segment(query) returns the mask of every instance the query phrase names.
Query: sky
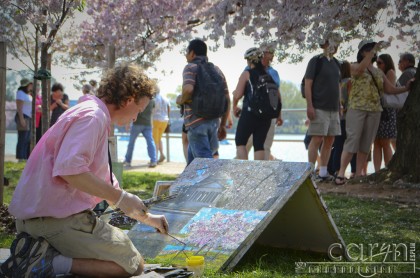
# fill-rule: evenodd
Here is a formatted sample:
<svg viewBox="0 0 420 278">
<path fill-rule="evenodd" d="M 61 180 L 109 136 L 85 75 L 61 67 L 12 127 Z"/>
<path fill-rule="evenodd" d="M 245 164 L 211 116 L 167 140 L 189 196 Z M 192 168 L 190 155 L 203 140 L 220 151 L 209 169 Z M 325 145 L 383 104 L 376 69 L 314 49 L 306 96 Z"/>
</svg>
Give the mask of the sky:
<svg viewBox="0 0 420 278">
<path fill-rule="evenodd" d="M 162 94 L 175 93 L 178 86 L 182 85 L 182 71 L 186 63 L 186 59 L 184 55 L 188 42 L 185 42 L 170 51 L 165 51 L 160 58 L 160 61 L 156 62 L 156 67 L 157 71 L 149 70 L 147 71 L 151 77 L 158 79 L 160 89 Z M 255 46 L 252 39 L 243 36 L 237 38 L 235 47 L 228 49 L 221 47 L 215 52 L 208 51 L 208 60 L 218 66 L 224 74 L 228 83 L 228 87 L 231 92 L 235 89 L 238 79 L 246 64 L 243 55 L 247 49 Z M 300 83 L 305 72 L 307 64 L 311 57 L 321 52 L 321 49 L 312 53 L 307 53 L 301 63 L 295 64 L 290 64 L 286 62 L 278 62 L 275 57 L 272 66 L 278 71 L 282 81 L 290 81 L 298 86 Z M 74 80 L 70 79 L 85 67 L 82 65 L 75 66 L 79 69 L 69 69 L 60 65 L 52 65 L 52 73 L 56 80 L 64 85 L 65 91 L 71 99 L 77 100 L 82 94 L 73 87 Z M 407 49 L 404 45 L 404 43 L 398 42 L 398 47 L 396 42 L 392 42 L 391 47 L 380 53 L 387 53 L 391 55 L 394 61 L 396 68 L 398 63 L 399 55 Z M 18 60 L 13 60 L 9 54 L 6 65 L 14 70 L 26 69 Z M 357 50 L 358 41 L 344 44 L 340 47 L 344 48 L 350 46 Z M 348 57 L 337 57 L 351 61 L 356 60 L 356 52 L 354 52 Z M 100 73 L 87 77 L 100 80 Z M 397 77 L 402 73 L 397 69 Z M 165 70 L 165 74 L 160 73 Z"/>
</svg>

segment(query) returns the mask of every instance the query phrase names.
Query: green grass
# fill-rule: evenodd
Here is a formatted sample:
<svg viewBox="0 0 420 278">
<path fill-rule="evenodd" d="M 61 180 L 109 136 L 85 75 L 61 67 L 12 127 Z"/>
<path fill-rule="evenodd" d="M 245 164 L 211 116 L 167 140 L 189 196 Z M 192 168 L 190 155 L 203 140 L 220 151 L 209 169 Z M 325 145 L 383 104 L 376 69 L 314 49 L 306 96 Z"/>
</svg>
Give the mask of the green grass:
<svg viewBox="0 0 420 278">
<path fill-rule="evenodd" d="M 346 244 L 352 243 L 365 245 L 377 243 L 381 244 L 406 243 L 416 243 L 416 249 L 420 250 L 420 207 L 379 200 L 370 200 L 331 195 L 323 196 L 334 221 Z M 326 255 L 300 251 L 273 248 L 264 246 L 254 245 L 244 256 L 231 273 L 215 273 L 211 270 L 206 270 L 205 277 L 239 277 L 243 278 L 266 277 L 331 277 L 331 275 L 295 275 L 295 262 L 317 262 L 330 261 Z M 170 175 L 163 175 L 152 173 L 146 173 L 124 172 L 123 177 L 123 184 L 125 189 L 144 198 L 149 198 L 152 194 L 155 182 L 159 180 L 172 180 L 177 177 Z M 24 163 L 11 163 L 6 163 L 5 175 L 10 178 L 11 185 L 5 188 L 5 204 L 9 203 Z M 0 248 L 9 248 L 13 237 L 0 232 Z M 417 250 L 416 259 L 417 266 L 420 265 L 420 251 Z M 356 275 L 345 275 L 341 274 L 336 277 L 359 277 Z M 382 275 L 379 277 L 398 277 L 394 275 Z M 414 276 L 404 275 L 399 277 L 414 277 Z M 152 260 L 147 262 L 156 262 Z"/>
<path fill-rule="evenodd" d="M 131 193 L 136 194 L 141 198 L 144 199 L 152 197 L 153 192 L 156 181 L 168 181 L 175 180 L 177 176 L 175 175 L 168 175 L 157 173 L 128 172 L 124 172 L 123 175 L 122 182 L 123 188 Z"/>
<path fill-rule="evenodd" d="M 5 186 L 3 190 L 3 203 L 5 204 L 9 204 L 12 198 L 13 193 L 16 186 L 19 180 L 21 174 L 26 163 L 25 162 L 17 163 L 9 162 L 5 162 L 5 169 L 4 176 L 9 179 L 9 186 Z"/>
</svg>

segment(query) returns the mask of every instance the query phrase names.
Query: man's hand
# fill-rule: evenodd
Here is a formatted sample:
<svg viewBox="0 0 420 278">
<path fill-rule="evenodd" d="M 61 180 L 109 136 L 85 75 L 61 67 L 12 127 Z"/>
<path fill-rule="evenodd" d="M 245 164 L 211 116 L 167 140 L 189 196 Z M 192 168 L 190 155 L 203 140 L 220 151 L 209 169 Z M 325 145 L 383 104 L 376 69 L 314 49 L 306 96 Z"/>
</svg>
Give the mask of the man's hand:
<svg viewBox="0 0 420 278">
<path fill-rule="evenodd" d="M 220 141 L 226 138 L 227 133 L 226 130 L 225 126 L 220 126 L 218 130 L 218 137 L 219 141 Z"/>
<path fill-rule="evenodd" d="M 310 120 L 314 120 L 316 115 L 315 112 L 315 110 L 313 106 L 308 106 L 307 109 L 307 116 L 309 119 Z"/>
<path fill-rule="evenodd" d="M 242 109 L 237 106 L 234 106 L 233 109 L 233 113 L 235 117 L 239 118 L 239 117 L 241 113 Z"/>
<path fill-rule="evenodd" d="M 281 126 L 283 123 L 283 119 L 282 121 L 281 115 L 277 118 L 276 123 L 277 126 Z"/>
<path fill-rule="evenodd" d="M 232 129 L 233 124 L 233 120 L 230 114 L 230 112 L 227 120 L 226 128 L 230 129 L 231 127 Z"/>
<path fill-rule="evenodd" d="M 181 94 L 177 96 L 176 100 L 176 104 L 178 105 L 182 105 L 181 101 L 182 99 L 182 95 Z"/>
<path fill-rule="evenodd" d="M 123 190 L 121 193 L 120 200 L 115 205 L 121 209 L 125 214 L 131 218 L 135 219 L 139 221 L 143 222 L 144 219 L 147 218 L 147 208 L 144 204 L 142 200 L 137 196 L 127 192 Z"/>
<path fill-rule="evenodd" d="M 120 199 L 115 205 L 119 207 L 125 214 L 131 218 L 135 219 L 155 228 L 161 233 L 168 233 L 168 223 L 164 215 L 154 215 L 147 212 L 147 208 L 139 197 L 125 191 L 122 191 Z"/>
<path fill-rule="evenodd" d="M 19 117 L 20 125 L 24 128 L 26 128 L 26 122 L 24 118 L 22 116 L 20 119 Z"/>
<path fill-rule="evenodd" d="M 155 228 L 161 233 L 163 234 L 167 234 L 169 229 L 169 226 L 165 216 L 163 215 L 156 215 L 149 213 L 147 213 L 147 218 L 145 218 L 142 222 L 145 224 Z"/>
</svg>

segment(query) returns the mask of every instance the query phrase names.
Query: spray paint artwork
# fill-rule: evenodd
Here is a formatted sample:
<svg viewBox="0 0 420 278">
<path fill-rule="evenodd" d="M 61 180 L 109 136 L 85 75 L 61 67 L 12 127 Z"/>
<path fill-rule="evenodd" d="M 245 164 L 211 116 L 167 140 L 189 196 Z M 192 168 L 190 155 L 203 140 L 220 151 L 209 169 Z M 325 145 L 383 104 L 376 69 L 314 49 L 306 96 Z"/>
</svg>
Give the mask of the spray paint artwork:
<svg viewBox="0 0 420 278">
<path fill-rule="evenodd" d="M 187 246 L 183 246 L 179 241 L 174 240 L 164 248 L 157 258 L 161 258 L 172 259 L 176 262 L 180 260 L 185 260 L 184 256 L 195 255 L 205 256 L 207 263 L 224 261 L 241 245 L 266 215 L 268 213 L 263 211 L 244 211 L 230 210 L 215 208 L 203 208 L 175 235 Z M 182 256 L 178 256 L 184 251 Z"/>
</svg>

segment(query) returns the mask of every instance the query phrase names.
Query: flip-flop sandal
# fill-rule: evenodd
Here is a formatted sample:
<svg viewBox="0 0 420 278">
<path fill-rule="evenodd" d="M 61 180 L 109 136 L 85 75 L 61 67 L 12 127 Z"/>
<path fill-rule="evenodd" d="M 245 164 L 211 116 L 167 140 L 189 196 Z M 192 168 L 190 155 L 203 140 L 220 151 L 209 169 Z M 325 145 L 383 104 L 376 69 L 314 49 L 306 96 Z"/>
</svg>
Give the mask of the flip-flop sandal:
<svg viewBox="0 0 420 278">
<path fill-rule="evenodd" d="M 335 185 L 344 185 L 345 183 L 345 179 L 346 178 L 337 176 L 335 179 Z"/>
</svg>

